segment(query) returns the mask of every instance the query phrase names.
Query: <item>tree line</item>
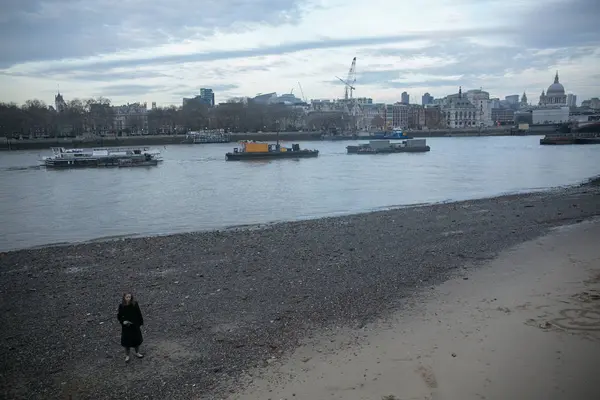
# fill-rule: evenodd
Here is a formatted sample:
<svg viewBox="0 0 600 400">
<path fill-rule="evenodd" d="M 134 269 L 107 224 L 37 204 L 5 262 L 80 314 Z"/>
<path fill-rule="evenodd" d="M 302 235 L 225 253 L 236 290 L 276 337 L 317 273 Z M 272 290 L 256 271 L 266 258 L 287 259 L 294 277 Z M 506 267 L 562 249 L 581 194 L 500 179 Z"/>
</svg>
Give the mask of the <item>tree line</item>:
<svg viewBox="0 0 600 400">
<path fill-rule="evenodd" d="M 14 103 L 0 103 L 0 135 L 11 138 L 26 137 L 73 137 L 88 133 L 101 135 L 106 134 L 124 135 L 133 133 L 154 134 L 165 134 L 184 133 L 190 130 L 219 129 L 238 132 L 249 132 L 287 130 L 297 130 L 304 126 L 304 110 L 282 104 L 262 104 L 250 100 L 246 103 L 224 103 L 212 108 L 198 100 L 192 100 L 181 106 L 159 107 L 150 109 L 142 113 L 119 113 L 117 108 L 112 107 L 110 99 L 102 98 L 76 99 L 65 102 L 58 110 L 37 99 L 27 101 L 21 106 Z"/>
</svg>

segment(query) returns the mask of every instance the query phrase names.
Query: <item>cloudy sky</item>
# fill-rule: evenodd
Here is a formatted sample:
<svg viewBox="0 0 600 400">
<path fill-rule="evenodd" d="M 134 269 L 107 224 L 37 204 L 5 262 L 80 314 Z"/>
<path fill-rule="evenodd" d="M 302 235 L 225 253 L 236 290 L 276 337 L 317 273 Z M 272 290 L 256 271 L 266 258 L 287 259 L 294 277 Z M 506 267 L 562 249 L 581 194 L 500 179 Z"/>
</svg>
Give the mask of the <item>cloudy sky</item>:
<svg viewBox="0 0 600 400">
<path fill-rule="evenodd" d="M 66 98 L 106 96 L 116 103 L 144 101 L 165 105 L 181 104 L 181 99 L 198 93 L 200 87 L 213 87 L 219 102 L 231 97 L 271 92 L 300 94 L 299 81 L 307 98 L 334 98 L 343 96 L 343 86 L 335 77 L 345 77 L 353 57 L 357 57 L 356 97 L 370 97 L 379 102 L 398 102 L 402 90 L 410 93 L 412 102 L 420 102 L 421 94 L 428 92 L 437 97 L 456 92 L 459 85 L 467 89 L 481 87 L 498 97 L 526 92 L 532 101 L 551 83 L 557 69 L 567 92 L 578 94 L 578 100 L 600 96 L 600 0 L 434 0 L 425 1 L 385 0 L 2 0 L 0 19 L 0 101 L 23 102 L 27 99 L 38 98 L 51 104 L 58 86 Z"/>
</svg>

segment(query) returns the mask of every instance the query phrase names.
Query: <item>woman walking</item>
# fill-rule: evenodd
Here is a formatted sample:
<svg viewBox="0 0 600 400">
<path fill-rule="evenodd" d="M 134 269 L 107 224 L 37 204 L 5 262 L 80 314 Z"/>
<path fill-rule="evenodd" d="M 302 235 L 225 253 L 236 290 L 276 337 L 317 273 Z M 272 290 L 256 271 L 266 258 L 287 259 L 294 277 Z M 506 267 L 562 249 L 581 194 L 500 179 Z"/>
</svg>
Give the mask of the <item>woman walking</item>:
<svg viewBox="0 0 600 400">
<path fill-rule="evenodd" d="M 142 343 L 143 339 L 140 327 L 143 325 L 143 318 L 138 304 L 130 293 L 124 293 L 121 304 L 119 304 L 117 317 L 122 326 L 121 344 L 125 349 L 125 362 L 129 362 L 130 358 L 130 348 L 134 348 L 136 357 L 141 358 L 144 356 L 139 353 L 139 347 Z"/>
</svg>

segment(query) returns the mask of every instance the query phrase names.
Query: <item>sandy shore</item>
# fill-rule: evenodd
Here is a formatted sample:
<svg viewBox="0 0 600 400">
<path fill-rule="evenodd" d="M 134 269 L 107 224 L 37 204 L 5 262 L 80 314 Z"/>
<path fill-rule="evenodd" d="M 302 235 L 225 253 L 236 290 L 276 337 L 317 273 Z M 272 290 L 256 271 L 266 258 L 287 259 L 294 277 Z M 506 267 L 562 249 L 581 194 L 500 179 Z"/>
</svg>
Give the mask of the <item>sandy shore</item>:
<svg viewBox="0 0 600 400">
<path fill-rule="evenodd" d="M 580 222 L 600 214 L 600 187 L 591 185 L 554 191 L 419 207 L 334 218 L 278 224 L 263 229 L 209 232 L 35 249 L 0 254 L 0 391 L 6 398 L 143 399 L 225 398 L 228 393 L 236 393 L 247 372 L 271 366 L 308 340 L 363 327 L 398 310 L 409 310 L 421 302 L 416 297 L 450 278 L 488 262 L 504 250 L 547 233 L 553 227 Z M 146 358 L 125 365 L 119 343 L 120 328 L 116 320 L 116 308 L 122 292 L 131 290 L 138 296 L 146 323 L 144 329 Z"/>
<path fill-rule="evenodd" d="M 303 345 L 290 357 L 269 370 L 255 373 L 258 378 L 246 377 L 250 385 L 245 391 L 231 396 L 231 400 L 270 399 L 445 399 L 449 400 L 478 399 L 550 400 L 555 399 L 600 399 L 600 384 L 596 380 L 600 362 L 600 220 L 556 229 L 546 236 L 502 253 L 498 258 L 477 270 L 438 286 L 430 292 L 414 297 L 418 304 L 381 322 Z"/>
</svg>

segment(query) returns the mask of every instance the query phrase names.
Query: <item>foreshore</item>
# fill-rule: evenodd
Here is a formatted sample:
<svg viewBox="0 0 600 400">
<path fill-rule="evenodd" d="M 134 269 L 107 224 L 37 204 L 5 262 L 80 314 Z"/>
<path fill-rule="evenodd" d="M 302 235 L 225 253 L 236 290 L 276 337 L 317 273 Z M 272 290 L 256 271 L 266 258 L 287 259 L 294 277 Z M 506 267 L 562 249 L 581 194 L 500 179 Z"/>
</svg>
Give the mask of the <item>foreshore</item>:
<svg viewBox="0 0 600 400">
<path fill-rule="evenodd" d="M 542 192 L 271 225 L 264 228 L 206 232 L 101 242 L 0 253 L 0 325 L 0 392 L 5 398 L 142 399 L 226 398 L 240 392 L 249 372 L 253 373 L 280 361 L 307 340 L 343 329 L 360 329 L 382 317 L 413 308 L 416 297 L 450 278 L 471 271 L 495 258 L 499 252 L 547 233 L 553 227 L 582 222 L 600 214 L 600 188 L 597 183 Z M 120 328 L 116 320 L 116 308 L 124 291 L 134 291 L 144 314 L 145 358 L 125 365 L 119 342 Z"/>
</svg>

